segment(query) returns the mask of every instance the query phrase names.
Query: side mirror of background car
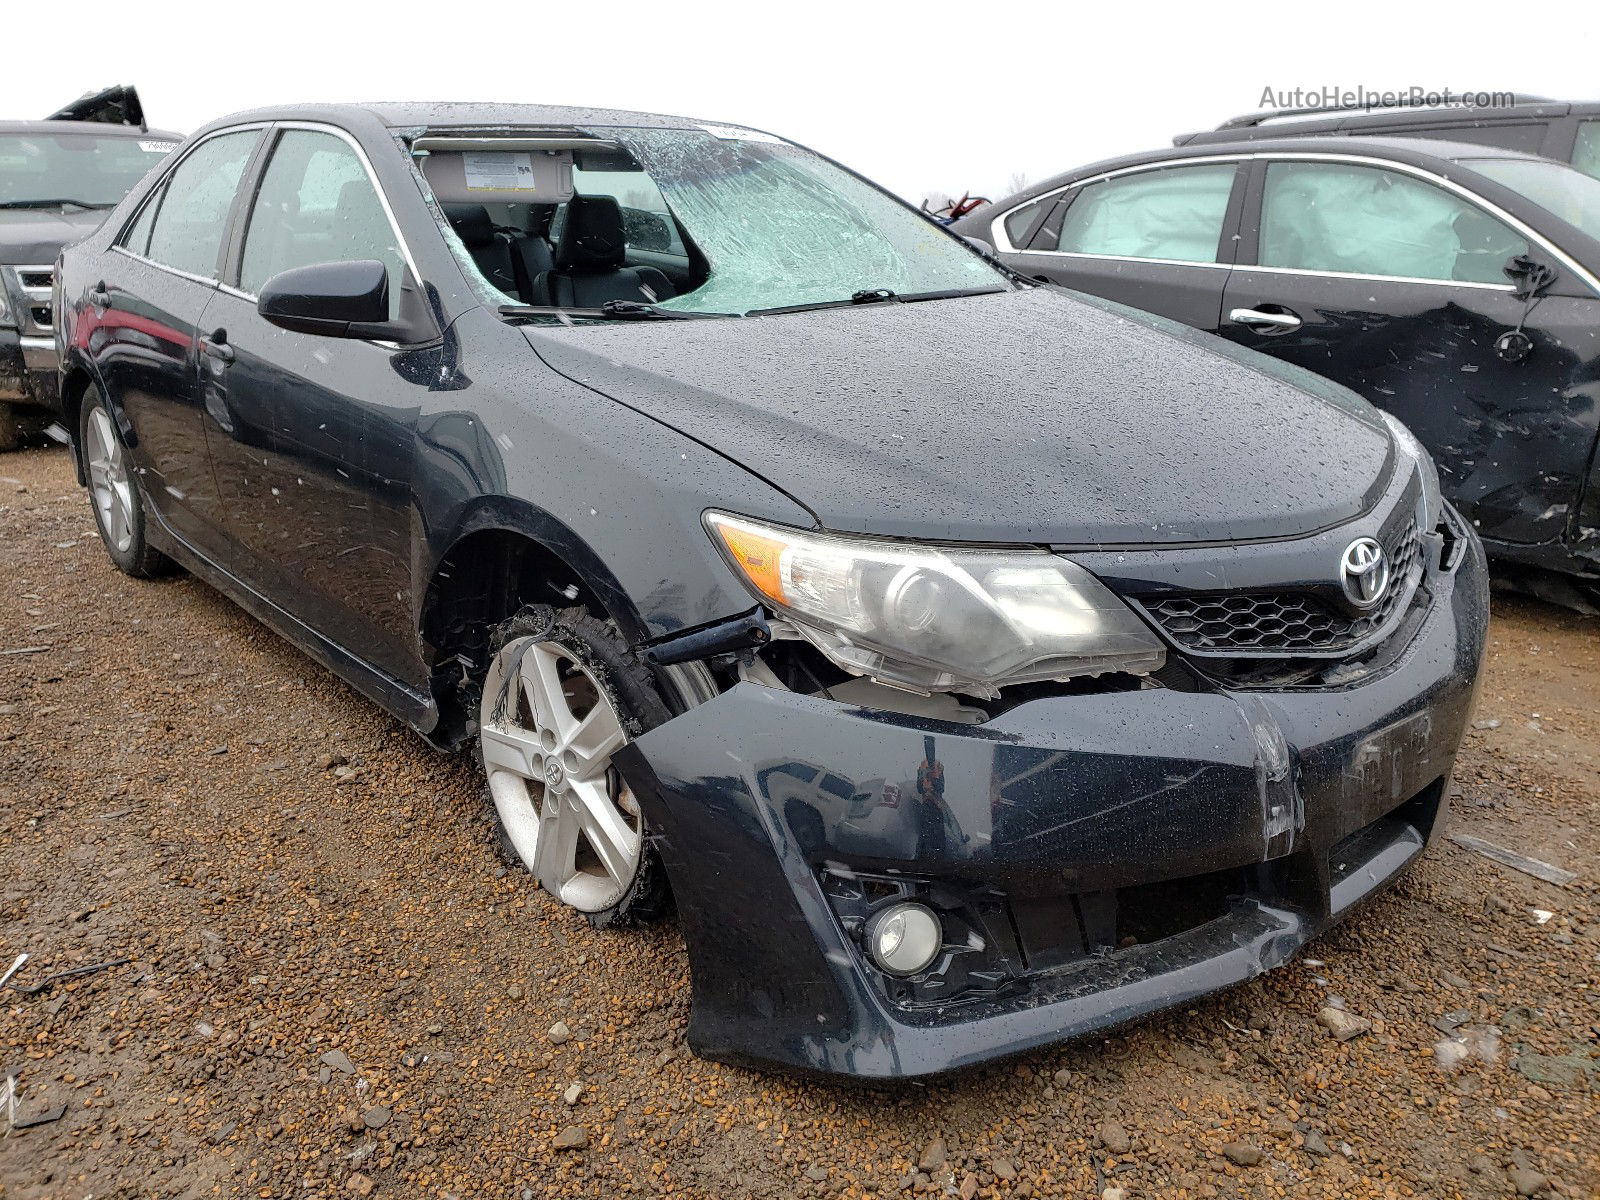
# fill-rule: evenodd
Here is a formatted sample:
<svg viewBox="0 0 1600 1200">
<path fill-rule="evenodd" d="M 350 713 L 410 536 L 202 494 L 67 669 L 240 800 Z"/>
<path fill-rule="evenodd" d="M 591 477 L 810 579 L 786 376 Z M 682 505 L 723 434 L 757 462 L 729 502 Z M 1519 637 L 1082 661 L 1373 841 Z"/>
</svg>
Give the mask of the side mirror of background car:
<svg viewBox="0 0 1600 1200">
<path fill-rule="evenodd" d="M 417 308 L 412 295 L 402 295 L 401 314 L 396 320 L 390 317 L 390 271 L 377 259 L 313 264 L 287 270 L 269 278 L 258 297 L 257 310 L 265 320 L 284 329 L 323 336 L 414 343 L 430 336 L 421 328 L 425 323 L 405 311 Z"/>
</svg>

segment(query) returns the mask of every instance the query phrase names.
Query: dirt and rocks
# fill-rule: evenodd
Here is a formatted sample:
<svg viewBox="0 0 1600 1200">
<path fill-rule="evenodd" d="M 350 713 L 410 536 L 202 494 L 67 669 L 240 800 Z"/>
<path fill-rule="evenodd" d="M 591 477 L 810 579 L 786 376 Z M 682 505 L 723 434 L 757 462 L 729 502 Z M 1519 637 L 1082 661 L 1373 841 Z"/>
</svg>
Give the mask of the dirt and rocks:
<svg viewBox="0 0 1600 1200">
<path fill-rule="evenodd" d="M 16 1073 L 16 1121 L 62 1115 L 0 1138 L 0 1195 L 8 1197 L 366 1197 L 769 1196 L 1352 1197 L 1592 1196 L 1600 1185 L 1600 821 L 1600 621 L 1497 595 L 1490 661 L 1452 799 L 1453 828 L 1578 873 L 1566 887 L 1534 879 L 1446 839 L 1392 892 L 1270 977 L 1157 1020 L 933 1086 L 842 1090 L 700 1062 L 684 1046 L 688 970 L 674 924 L 639 933 L 596 933 L 497 863 L 471 763 L 444 758 L 207 588 L 187 578 L 137 584 L 111 569 L 60 449 L 0 457 L 0 971 L 26 951 L 16 984 L 103 961 L 130 961 L 32 993 L 0 991 L 0 1063 Z"/>
</svg>

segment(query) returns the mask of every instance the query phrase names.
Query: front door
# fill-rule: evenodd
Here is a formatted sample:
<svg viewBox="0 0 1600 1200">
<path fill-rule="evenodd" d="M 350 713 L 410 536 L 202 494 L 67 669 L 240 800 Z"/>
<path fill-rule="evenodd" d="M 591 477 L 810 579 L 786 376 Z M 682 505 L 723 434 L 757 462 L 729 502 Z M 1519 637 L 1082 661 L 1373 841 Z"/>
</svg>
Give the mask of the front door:
<svg viewBox="0 0 1600 1200">
<path fill-rule="evenodd" d="M 107 260 L 107 276 L 90 295 L 92 328 L 82 333 L 115 409 L 120 409 L 128 424 L 133 462 L 149 506 L 182 540 L 209 556 L 217 553 L 224 521 L 221 502 L 209 464 L 197 385 L 200 351 L 198 332 L 204 312 L 215 292 L 220 252 L 236 190 L 261 134 L 259 129 L 217 135 L 195 146 L 152 195 Z"/>
<path fill-rule="evenodd" d="M 228 349 L 202 373 L 214 464 L 242 577 L 274 602 L 395 679 L 417 683 L 411 569 L 413 536 L 412 449 L 416 416 L 428 387 L 428 372 L 411 369 L 416 352 L 373 342 L 296 333 L 269 324 L 257 313 L 255 297 L 271 277 L 289 268 L 333 261 L 382 260 L 391 270 L 391 305 L 397 304 L 405 271 L 399 243 L 359 152 L 342 137 L 322 129 L 280 129 L 249 206 L 241 249 L 205 320 L 207 339 Z"/>
<path fill-rule="evenodd" d="M 1152 167 L 1069 188 L 1058 200 L 1047 199 L 1025 210 L 1007 219 L 1007 233 L 1021 249 L 1003 256 L 1019 273 L 1154 312 L 1207 331 L 1216 329 L 1224 284 L 1233 255 L 1234 196 L 1240 163 L 1226 161 Z"/>
<path fill-rule="evenodd" d="M 1262 164 L 1259 225 L 1248 217 L 1241 261 L 1230 274 L 1222 304 L 1225 337 L 1335 380 L 1401 419 L 1434 454 L 1445 493 L 1490 541 L 1527 544 L 1559 540 L 1575 508 L 1596 438 L 1597 412 L 1581 355 L 1569 348 L 1587 346 L 1594 336 L 1595 298 L 1558 294 L 1583 290 L 1565 278 L 1530 308 L 1515 296 L 1503 268 L 1512 257 L 1531 251 L 1524 237 L 1464 197 L 1404 172 L 1356 164 L 1297 160 Z M 1534 351 L 1516 362 L 1497 354 L 1496 341 L 1524 317 Z"/>
</svg>

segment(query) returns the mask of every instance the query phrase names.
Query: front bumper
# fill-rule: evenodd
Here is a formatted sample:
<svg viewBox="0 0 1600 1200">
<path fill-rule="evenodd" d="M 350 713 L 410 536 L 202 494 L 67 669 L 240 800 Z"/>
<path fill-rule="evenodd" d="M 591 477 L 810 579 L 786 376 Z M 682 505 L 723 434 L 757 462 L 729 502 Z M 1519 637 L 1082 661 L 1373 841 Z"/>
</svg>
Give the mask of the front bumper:
<svg viewBox="0 0 1600 1200">
<path fill-rule="evenodd" d="M 644 804 L 677 897 L 694 980 L 689 1043 L 706 1057 L 826 1076 L 878 1079 L 939 1074 L 1081 1035 L 1239 983 L 1286 962 L 1300 946 L 1399 875 L 1434 835 L 1474 691 L 1487 625 L 1487 586 L 1481 547 L 1469 537 L 1462 563 L 1430 581 L 1434 601 L 1409 646 L 1381 671 L 1345 688 L 1268 691 L 1147 689 L 1031 700 L 978 727 L 922 720 L 745 683 L 638 738 L 618 759 Z M 854 935 L 865 910 L 905 895 L 930 903 L 944 917 L 947 951 L 931 980 L 899 981 L 875 971 Z"/>
<path fill-rule="evenodd" d="M 13 329 L 0 329 L 0 402 L 26 404 L 44 408 L 60 414 L 58 365 L 58 353 L 53 337 L 22 334 Z"/>
</svg>

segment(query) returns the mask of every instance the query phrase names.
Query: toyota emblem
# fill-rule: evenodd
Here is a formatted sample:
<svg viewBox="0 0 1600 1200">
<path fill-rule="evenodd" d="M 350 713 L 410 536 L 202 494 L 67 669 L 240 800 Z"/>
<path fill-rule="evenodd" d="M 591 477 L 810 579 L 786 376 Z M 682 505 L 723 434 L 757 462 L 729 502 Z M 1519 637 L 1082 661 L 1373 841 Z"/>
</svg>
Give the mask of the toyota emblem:
<svg viewBox="0 0 1600 1200">
<path fill-rule="evenodd" d="M 1383 548 L 1375 539 L 1364 537 L 1351 543 L 1343 553 L 1340 572 L 1343 589 L 1350 602 L 1362 609 L 1370 608 L 1380 602 L 1386 593 L 1390 582 L 1389 562 Z"/>
</svg>

